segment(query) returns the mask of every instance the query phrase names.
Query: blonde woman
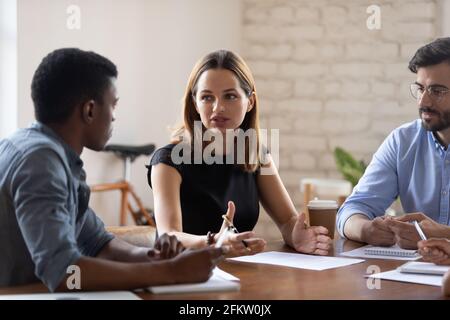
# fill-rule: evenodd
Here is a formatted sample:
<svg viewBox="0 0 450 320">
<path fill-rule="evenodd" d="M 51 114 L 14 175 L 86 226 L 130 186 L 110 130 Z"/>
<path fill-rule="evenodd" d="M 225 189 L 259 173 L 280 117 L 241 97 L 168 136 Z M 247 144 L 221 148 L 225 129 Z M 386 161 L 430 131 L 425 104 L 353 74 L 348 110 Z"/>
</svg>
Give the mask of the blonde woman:
<svg viewBox="0 0 450 320">
<path fill-rule="evenodd" d="M 300 252 L 321 255 L 328 254 L 331 242 L 326 227 L 306 227 L 304 214 L 298 214 L 284 186 L 269 154 L 261 152 L 259 131 L 258 100 L 254 80 L 250 70 L 242 58 L 230 51 L 220 50 L 206 55 L 193 68 L 186 89 L 183 102 L 183 123 L 174 133 L 172 143 L 158 150 L 153 156 L 149 166 L 148 176 L 149 184 L 153 191 L 156 223 L 159 233 L 175 234 L 185 247 L 199 248 L 214 244 L 227 225 L 222 216 L 226 213 L 227 217 L 241 233 L 232 234 L 224 241 L 232 247 L 230 255 L 252 254 L 262 251 L 266 244 L 264 240 L 256 237 L 252 231 L 258 220 L 260 202 L 276 224 L 286 244 Z M 226 133 L 239 131 L 253 133 L 257 143 L 249 143 L 248 139 L 243 146 L 245 154 L 242 158 L 235 138 L 230 138 Z M 218 161 L 212 164 L 204 153 L 211 150 L 199 135 L 215 135 L 216 146 L 223 144 L 222 150 L 216 150 L 210 154 Z M 266 160 L 263 165 L 259 155 L 264 154 Z M 199 149 L 203 152 L 199 158 L 197 153 Z"/>
</svg>

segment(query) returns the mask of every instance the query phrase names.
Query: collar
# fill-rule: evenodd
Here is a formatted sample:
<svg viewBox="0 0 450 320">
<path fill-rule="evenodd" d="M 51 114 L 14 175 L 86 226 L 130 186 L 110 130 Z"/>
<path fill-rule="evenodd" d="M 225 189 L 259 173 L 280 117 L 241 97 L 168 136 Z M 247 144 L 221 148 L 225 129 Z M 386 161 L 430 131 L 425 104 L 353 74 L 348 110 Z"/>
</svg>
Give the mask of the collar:
<svg viewBox="0 0 450 320">
<path fill-rule="evenodd" d="M 49 127 L 46 125 L 38 121 L 36 121 L 31 124 L 30 128 L 41 132 L 48 136 L 53 140 L 62 146 L 68 159 L 69 165 L 74 169 L 80 170 L 83 166 L 83 162 L 79 156 L 66 142 L 62 140 L 60 136 Z"/>
<path fill-rule="evenodd" d="M 445 154 L 446 153 L 448 148 L 444 147 L 439 141 L 435 134 L 435 132 L 428 131 L 428 133 L 432 138 L 435 145 L 436 150 L 441 152 Z"/>
</svg>

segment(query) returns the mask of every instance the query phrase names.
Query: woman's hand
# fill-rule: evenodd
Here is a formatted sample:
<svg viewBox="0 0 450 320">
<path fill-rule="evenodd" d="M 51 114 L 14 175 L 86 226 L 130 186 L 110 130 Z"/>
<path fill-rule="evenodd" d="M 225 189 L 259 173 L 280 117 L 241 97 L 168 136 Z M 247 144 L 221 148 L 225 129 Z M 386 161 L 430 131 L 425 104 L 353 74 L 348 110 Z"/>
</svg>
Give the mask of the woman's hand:
<svg viewBox="0 0 450 320">
<path fill-rule="evenodd" d="M 305 224 L 305 214 L 301 213 L 298 217 L 296 222 L 292 230 L 292 240 L 294 249 L 299 252 L 303 253 L 319 255 L 327 255 L 331 246 L 332 241 L 330 237 L 327 236 L 328 232 L 326 228 L 321 226 L 317 226 L 307 227 Z"/>
<path fill-rule="evenodd" d="M 260 238 L 256 238 L 254 232 L 250 231 L 239 233 L 231 233 L 227 231 L 229 224 L 225 218 L 220 231 L 215 237 L 215 242 L 217 242 L 221 235 L 228 232 L 228 237 L 224 240 L 223 245 L 229 245 L 229 250 L 226 257 L 229 257 L 255 254 L 264 250 L 266 243 L 266 241 Z M 228 205 L 228 209 L 225 215 L 228 220 L 232 223 L 234 218 L 235 210 L 235 206 L 233 202 L 229 200 Z"/>
<path fill-rule="evenodd" d="M 250 231 L 236 234 L 231 234 L 228 239 L 223 243 L 230 246 L 230 250 L 227 254 L 227 257 L 233 257 L 247 255 L 252 255 L 263 251 L 266 245 L 266 241 L 260 238 L 256 238 L 254 232 Z"/>
</svg>

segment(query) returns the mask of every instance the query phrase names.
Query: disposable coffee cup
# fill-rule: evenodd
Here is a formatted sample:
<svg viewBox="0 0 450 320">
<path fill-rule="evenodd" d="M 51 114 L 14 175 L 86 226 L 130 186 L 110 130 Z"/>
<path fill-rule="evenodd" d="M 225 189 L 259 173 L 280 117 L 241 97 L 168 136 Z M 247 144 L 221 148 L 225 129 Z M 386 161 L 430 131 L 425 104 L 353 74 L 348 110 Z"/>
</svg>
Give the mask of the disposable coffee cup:
<svg viewBox="0 0 450 320">
<path fill-rule="evenodd" d="M 310 226 L 322 226 L 328 229 L 329 233 L 327 234 L 332 238 L 334 238 L 335 227 L 336 221 L 336 217 L 338 206 L 337 202 L 332 200 L 322 200 L 314 199 L 309 202 L 307 206 L 308 207 Z"/>
</svg>

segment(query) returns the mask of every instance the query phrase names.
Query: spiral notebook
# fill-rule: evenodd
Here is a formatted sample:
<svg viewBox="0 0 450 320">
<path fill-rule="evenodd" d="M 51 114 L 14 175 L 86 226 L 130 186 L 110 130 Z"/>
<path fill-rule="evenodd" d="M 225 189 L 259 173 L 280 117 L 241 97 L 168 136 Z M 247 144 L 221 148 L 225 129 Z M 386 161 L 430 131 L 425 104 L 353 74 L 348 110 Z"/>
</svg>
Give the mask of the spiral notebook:
<svg viewBox="0 0 450 320">
<path fill-rule="evenodd" d="M 365 254 L 370 255 L 394 256 L 399 257 L 417 257 L 418 255 L 416 250 L 409 250 L 403 249 L 397 246 L 387 247 L 383 247 L 372 246 L 364 248 L 364 250 Z"/>
<path fill-rule="evenodd" d="M 381 259 L 404 260 L 416 260 L 421 257 L 416 250 L 409 250 L 403 249 L 396 245 L 389 247 L 382 247 L 376 246 L 368 245 L 363 247 L 352 250 L 347 252 L 341 253 L 342 256 L 353 257 L 370 258 Z"/>
</svg>

